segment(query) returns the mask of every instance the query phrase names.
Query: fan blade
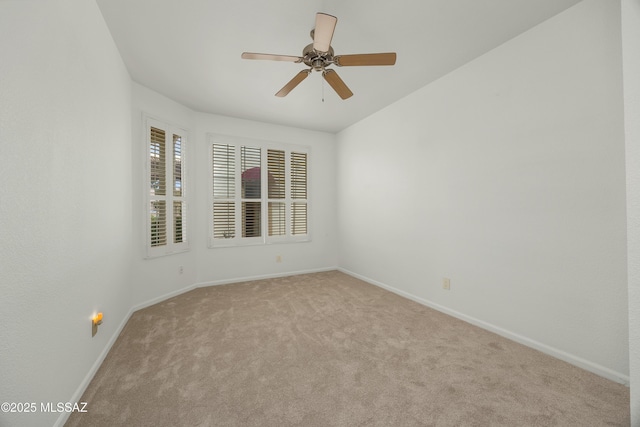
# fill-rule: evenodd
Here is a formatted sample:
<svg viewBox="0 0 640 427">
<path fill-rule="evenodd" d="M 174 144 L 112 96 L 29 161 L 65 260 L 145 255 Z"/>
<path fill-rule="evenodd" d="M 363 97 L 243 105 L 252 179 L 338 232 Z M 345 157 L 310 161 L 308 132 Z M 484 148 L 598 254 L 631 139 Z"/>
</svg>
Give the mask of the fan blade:
<svg viewBox="0 0 640 427">
<path fill-rule="evenodd" d="M 334 32 L 337 21 L 337 17 L 322 13 L 317 13 L 314 31 L 314 39 L 313 48 L 319 52 L 328 52 Z"/>
<path fill-rule="evenodd" d="M 283 61 L 290 62 L 296 62 L 294 63 L 302 62 L 303 58 L 295 56 L 279 55 L 268 54 L 256 53 L 245 52 L 241 54 L 242 59 L 263 60 Z"/>
<path fill-rule="evenodd" d="M 300 83 L 310 74 L 311 70 L 304 70 L 300 72 L 291 80 L 278 92 L 274 96 L 280 97 L 284 97 Z"/>
<path fill-rule="evenodd" d="M 396 53 L 393 52 L 389 53 L 360 54 L 348 55 L 340 55 L 334 57 L 334 63 L 339 66 L 369 66 L 390 65 L 394 65 L 396 61 Z"/>
<path fill-rule="evenodd" d="M 351 91 L 342 80 L 334 70 L 329 69 L 323 72 L 323 77 L 343 100 L 349 98 L 354 94 Z"/>
</svg>

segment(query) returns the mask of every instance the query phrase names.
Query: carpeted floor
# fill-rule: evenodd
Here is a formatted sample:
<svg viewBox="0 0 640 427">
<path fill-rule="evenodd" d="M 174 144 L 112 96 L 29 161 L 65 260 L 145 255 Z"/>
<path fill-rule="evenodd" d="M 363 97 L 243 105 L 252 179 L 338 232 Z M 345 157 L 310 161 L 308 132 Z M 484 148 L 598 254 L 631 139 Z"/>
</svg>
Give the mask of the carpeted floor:
<svg viewBox="0 0 640 427">
<path fill-rule="evenodd" d="M 66 426 L 480 426 L 629 426 L 629 389 L 541 353 L 338 272 L 327 272 L 204 288 L 200 288 L 134 313 L 80 401 L 88 402 L 88 413 L 73 413 Z"/>
</svg>

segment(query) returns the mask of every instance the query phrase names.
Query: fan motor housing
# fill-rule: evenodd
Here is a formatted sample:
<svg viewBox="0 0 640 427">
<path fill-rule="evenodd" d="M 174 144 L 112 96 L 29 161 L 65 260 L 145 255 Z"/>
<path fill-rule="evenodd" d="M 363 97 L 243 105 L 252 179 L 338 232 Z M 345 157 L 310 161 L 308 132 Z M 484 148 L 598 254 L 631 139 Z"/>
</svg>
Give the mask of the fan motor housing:
<svg viewBox="0 0 640 427">
<path fill-rule="evenodd" d="M 303 62 L 314 70 L 317 71 L 323 71 L 325 68 L 333 63 L 333 59 L 334 51 L 332 47 L 329 47 L 329 52 L 318 52 L 313 48 L 313 44 L 308 44 L 303 50 Z"/>
</svg>

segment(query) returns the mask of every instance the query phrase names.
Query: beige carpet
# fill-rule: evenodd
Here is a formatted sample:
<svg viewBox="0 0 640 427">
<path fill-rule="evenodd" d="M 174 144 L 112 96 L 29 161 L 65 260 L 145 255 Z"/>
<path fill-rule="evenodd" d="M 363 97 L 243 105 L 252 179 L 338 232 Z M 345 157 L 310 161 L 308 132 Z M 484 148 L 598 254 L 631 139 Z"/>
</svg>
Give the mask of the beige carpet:
<svg viewBox="0 0 640 427">
<path fill-rule="evenodd" d="M 66 426 L 490 426 L 629 426 L 629 392 L 628 388 L 338 272 L 328 272 L 197 289 L 134 313 L 81 400 L 88 402 L 88 414 L 73 413 Z"/>
</svg>

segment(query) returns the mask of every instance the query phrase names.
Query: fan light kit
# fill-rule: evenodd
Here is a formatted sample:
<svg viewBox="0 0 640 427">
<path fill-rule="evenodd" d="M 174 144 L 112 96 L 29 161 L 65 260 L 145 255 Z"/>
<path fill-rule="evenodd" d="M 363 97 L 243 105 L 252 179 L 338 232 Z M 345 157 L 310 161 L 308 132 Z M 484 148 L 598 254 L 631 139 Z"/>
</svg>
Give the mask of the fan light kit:
<svg viewBox="0 0 640 427">
<path fill-rule="evenodd" d="M 310 33 L 313 43 L 306 46 L 303 50 L 302 56 L 277 55 L 245 52 L 240 56 L 244 59 L 282 61 L 297 63 L 303 63 L 310 68 L 301 71 L 280 90 L 275 95 L 279 97 L 284 97 L 307 77 L 313 71 L 321 72 L 323 77 L 342 99 L 346 99 L 352 96 L 352 92 L 333 69 L 326 69 L 333 64 L 340 67 L 345 66 L 369 66 L 394 65 L 396 61 L 396 52 L 384 53 L 358 54 L 346 55 L 335 55 L 331 43 L 337 21 L 337 17 L 323 13 L 317 13 L 315 27 Z"/>
</svg>

